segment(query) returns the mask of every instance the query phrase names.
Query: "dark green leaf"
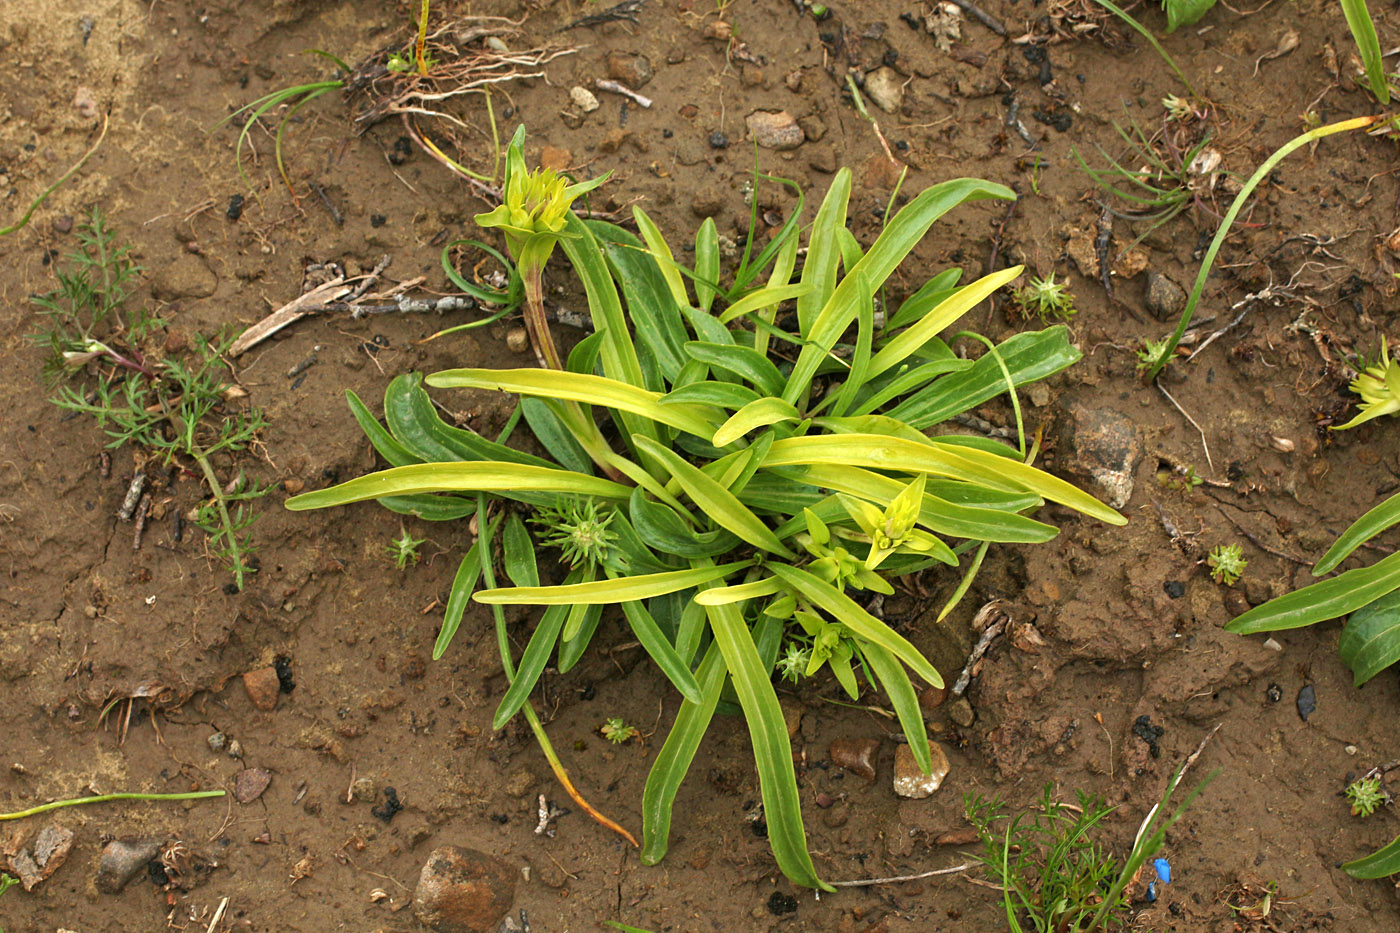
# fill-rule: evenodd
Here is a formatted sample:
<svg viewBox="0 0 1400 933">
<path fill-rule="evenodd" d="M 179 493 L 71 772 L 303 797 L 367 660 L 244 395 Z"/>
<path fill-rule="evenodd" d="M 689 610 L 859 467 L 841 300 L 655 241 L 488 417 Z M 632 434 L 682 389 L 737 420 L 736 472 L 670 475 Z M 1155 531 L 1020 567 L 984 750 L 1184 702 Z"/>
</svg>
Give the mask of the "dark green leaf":
<svg viewBox="0 0 1400 933">
<path fill-rule="evenodd" d="M 1355 686 L 1360 686 L 1383 670 L 1400 661 L 1400 589 L 1386 595 L 1352 612 L 1343 629 L 1338 647 L 1340 658 L 1353 670 Z"/>
</svg>

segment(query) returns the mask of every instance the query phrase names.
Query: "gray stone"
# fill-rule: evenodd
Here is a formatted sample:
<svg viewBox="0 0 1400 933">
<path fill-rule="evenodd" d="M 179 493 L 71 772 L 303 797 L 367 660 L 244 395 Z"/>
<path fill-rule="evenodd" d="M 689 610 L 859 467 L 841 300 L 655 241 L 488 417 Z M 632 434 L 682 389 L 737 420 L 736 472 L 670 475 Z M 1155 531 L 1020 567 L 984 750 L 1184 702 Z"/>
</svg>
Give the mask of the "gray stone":
<svg viewBox="0 0 1400 933">
<path fill-rule="evenodd" d="M 34 843 L 34 858 L 44 878 L 48 878 L 64 863 L 72 848 L 75 836 L 73 831 L 58 823 L 54 822 L 40 831 Z"/>
<path fill-rule="evenodd" d="M 495 930 L 511 907 L 514 900 L 517 872 L 501 860 L 479 851 L 455 846 L 443 846 L 433 851 L 422 870 L 414 895 L 414 913 L 421 922 L 438 933 L 488 933 Z"/>
<path fill-rule="evenodd" d="M 908 745 L 901 745 L 896 747 L 893 787 L 898 796 L 911 799 L 927 798 L 937 791 L 949 772 L 950 766 L 945 752 L 938 742 L 930 741 L 931 771 L 925 774 L 917 765 L 912 751 Z"/>
<path fill-rule="evenodd" d="M 802 130 L 807 141 L 816 142 L 822 139 L 827 131 L 826 124 L 819 115 L 810 114 L 798 119 L 798 125 Z"/>
<path fill-rule="evenodd" d="M 570 96 L 572 103 L 585 113 L 590 113 L 598 109 L 600 104 L 595 95 L 587 89 L 580 86 L 576 86 L 570 89 Z"/>
<path fill-rule="evenodd" d="M 786 111 L 755 111 L 746 117 L 746 124 L 751 135 L 760 147 L 781 151 L 795 149 L 805 141 L 805 133 L 791 114 Z"/>
<path fill-rule="evenodd" d="M 1145 301 L 1147 309 L 1158 319 L 1167 319 L 1179 317 L 1185 307 L 1187 295 L 1183 289 L 1165 275 L 1153 272 L 1148 274 Z"/>
<path fill-rule="evenodd" d="M 956 725 L 963 728 L 970 727 L 975 720 L 975 713 L 966 697 L 959 697 L 949 705 L 947 713 L 950 720 Z"/>
<path fill-rule="evenodd" d="M 1059 429 L 1060 470 L 1089 482 L 1111 508 L 1120 509 L 1126 505 L 1132 495 L 1135 469 L 1143 454 L 1143 439 L 1141 433 L 1130 418 L 1112 409 L 1092 408 L 1077 399 L 1064 399 Z"/>
<path fill-rule="evenodd" d="M 882 110 L 888 113 L 897 113 L 903 103 L 905 78 L 887 66 L 882 66 L 866 75 L 864 91 L 867 97 Z"/>
<path fill-rule="evenodd" d="M 111 841 L 104 848 L 101 854 L 95 884 L 100 893 L 116 894 L 145 869 L 145 865 L 160 853 L 160 844 L 159 840 L 132 838 L 124 838 Z"/>
<path fill-rule="evenodd" d="M 256 768 L 249 768 L 240 771 L 235 775 L 234 790 L 235 799 L 241 804 L 250 803 L 260 797 L 269 785 L 271 774 L 266 769 Z"/>
</svg>

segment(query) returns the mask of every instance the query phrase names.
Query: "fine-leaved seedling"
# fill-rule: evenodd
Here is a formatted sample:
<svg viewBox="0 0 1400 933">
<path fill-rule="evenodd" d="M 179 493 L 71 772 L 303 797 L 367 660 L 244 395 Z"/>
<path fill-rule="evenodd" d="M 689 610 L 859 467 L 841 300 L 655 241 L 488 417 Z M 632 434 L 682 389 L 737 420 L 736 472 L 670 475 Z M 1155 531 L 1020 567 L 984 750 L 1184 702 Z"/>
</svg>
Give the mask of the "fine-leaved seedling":
<svg viewBox="0 0 1400 933">
<path fill-rule="evenodd" d="M 183 459 L 197 465 L 209 497 L 196 511 L 195 524 L 207 533 L 210 551 L 227 567 L 240 591 L 255 568 L 250 560 L 253 549 L 248 530 L 255 518 L 250 504 L 268 491 L 238 473 L 231 485 L 220 480 L 212 461 L 216 456 L 237 454 L 254 444 L 264 423 L 260 410 L 234 403 L 241 390 L 231 390 L 222 354 L 233 339 L 196 337 L 186 354 L 162 356 L 150 346 L 153 333 L 165 323 L 142 310 L 125 308 L 141 270 L 126 247 L 118 246 L 101 213 L 96 210 L 78 230 L 79 247 L 56 273 L 58 288 L 32 299 L 43 321 L 31 340 L 49 351 L 44 372 L 50 381 L 60 383 L 53 401 L 64 409 L 93 416 L 109 438 L 109 449 L 131 444 L 150 452 L 167 465 Z"/>
</svg>

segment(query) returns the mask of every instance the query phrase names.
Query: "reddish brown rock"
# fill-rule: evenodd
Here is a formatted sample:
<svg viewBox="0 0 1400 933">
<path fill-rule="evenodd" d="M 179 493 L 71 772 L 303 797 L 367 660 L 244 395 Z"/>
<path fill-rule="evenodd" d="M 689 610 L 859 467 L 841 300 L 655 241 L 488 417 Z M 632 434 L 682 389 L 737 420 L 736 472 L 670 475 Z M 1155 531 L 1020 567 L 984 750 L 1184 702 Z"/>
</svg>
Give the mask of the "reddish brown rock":
<svg viewBox="0 0 1400 933">
<path fill-rule="evenodd" d="M 273 667 L 266 667 L 244 673 L 242 678 L 246 690 L 253 705 L 260 710 L 270 711 L 276 708 L 280 687 L 280 682 Z"/>
<path fill-rule="evenodd" d="M 879 740 L 869 739 L 840 739 L 831 743 L 829 754 L 833 763 L 872 782 L 876 779 L 876 757 L 879 747 Z"/>
<path fill-rule="evenodd" d="M 266 789 L 270 782 L 271 775 L 267 770 L 258 768 L 249 768 L 238 772 L 235 777 L 234 790 L 235 799 L 241 804 L 247 804 L 257 799 Z"/>
<path fill-rule="evenodd" d="M 437 933 L 489 933 L 497 928 L 513 903 L 517 873 L 501 860 L 476 850 L 453 846 L 443 846 L 433 851 L 422 870 L 414 896 L 414 911 L 419 920 Z"/>
</svg>

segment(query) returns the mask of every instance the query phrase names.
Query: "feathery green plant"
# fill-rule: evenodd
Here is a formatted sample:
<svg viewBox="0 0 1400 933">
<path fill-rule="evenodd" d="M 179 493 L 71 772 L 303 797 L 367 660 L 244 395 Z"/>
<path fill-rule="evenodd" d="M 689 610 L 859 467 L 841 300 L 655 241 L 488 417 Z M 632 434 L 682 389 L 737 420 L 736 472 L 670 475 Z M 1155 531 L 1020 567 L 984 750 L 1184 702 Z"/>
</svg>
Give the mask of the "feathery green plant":
<svg viewBox="0 0 1400 933">
<path fill-rule="evenodd" d="M 129 313 L 125 307 L 141 271 L 126 247 L 118 245 L 101 212 L 96 210 L 77 232 L 79 247 L 56 272 L 57 289 L 31 299 L 43 321 L 30 340 L 49 351 L 44 371 L 50 382 L 61 383 L 53 400 L 60 408 L 93 416 L 111 440 L 106 446 L 114 449 L 129 443 L 158 454 L 167 465 L 182 457 L 198 465 L 210 498 L 197 509 L 195 522 L 208 536 L 211 551 L 226 565 L 240 591 L 254 567 L 249 560 L 253 547 L 247 531 L 255 519 L 249 503 L 265 494 L 268 489 L 246 481 L 241 472 L 230 487 L 221 482 L 211 462 L 216 455 L 237 453 L 254 442 L 265 421 L 257 408 L 232 409 L 226 402 L 226 367 L 221 356 L 233 337 L 210 339 L 198 335 L 186 357 L 157 358 L 145 343 L 164 322 L 141 309 Z M 72 378 L 81 371 L 90 375 L 77 383 Z"/>
<path fill-rule="evenodd" d="M 790 747 L 772 679 L 785 633 L 810 647 L 804 675 L 828 664 L 846 690 L 857 690 L 855 671 L 886 691 L 920 767 L 930 769 L 930 750 L 910 673 L 931 685 L 943 680 L 915 646 L 866 609 L 870 595 L 891 591 L 887 579 L 937 565 L 957 568 L 959 555 L 993 542 L 1040 542 L 1058 529 L 1024 515 L 1049 499 L 1113 525 L 1125 519 L 1076 487 L 1032 467 L 1024 450 L 980 438 L 924 433 L 957 414 L 1078 361 L 1063 326 L 1018 334 L 971 360 L 957 355 L 939 334 L 1023 270 L 1008 268 L 958 288 L 956 270 L 935 277 L 876 327 L 875 295 L 941 215 L 963 203 L 1014 196 L 1008 188 L 975 179 L 944 181 L 911 199 L 866 251 L 845 231 L 851 172 L 840 171 L 815 217 L 800 276 L 796 235 L 739 268 L 747 284 L 723 290 L 713 224 L 701 225 L 694 269 L 683 269 L 650 217 L 634 209 L 640 235 L 566 212 L 550 234 L 583 284 L 596 330 L 570 351 L 562 369 L 455 369 L 427 376 L 429 387 L 503 390 L 523 397 L 517 410 L 548 457 L 530 454 L 441 422 L 416 374 L 399 376 L 386 389 L 384 426 L 350 393 L 351 412 L 391 469 L 290 499 L 287 506 L 298 511 L 369 500 L 428 519 L 460 518 L 475 511 L 481 535 L 459 570 L 435 653 L 439 657 L 459 625 L 469 598 L 488 605 L 539 605 L 545 610 L 516 667 L 498 615 L 498 638 L 511 682 L 493 720 L 498 728 L 522 710 L 551 655 L 562 673 L 575 665 L 594 636 L 604 606 L 616 604 L 635 637 L 683 698 L 643 794 L 643 862 L 656 863 L 667 850 L 673 801 L 723 697 L 736 701 L 750 729 L 771 845 L 780 870 L 797 883 L 825 889 L 807 850 Z M 494 526 L 502 528 L 502 565 L 513 586 L 474 588 L 493 566 Z M 538 543 L 560 547 L 562 582 L 536 559 Z M 507 164 L 520 171 L 522 134 L 517 132 Z M 521 510 L 548 527 L 532 540 Z M 784 327 L 778 309 L 793 301 L 795 329 Z M 566 200 L 569 191 L 555 184 L 541 195 Z M 765 267 L 767 282 L 748 286 Z"/>
</svg>

